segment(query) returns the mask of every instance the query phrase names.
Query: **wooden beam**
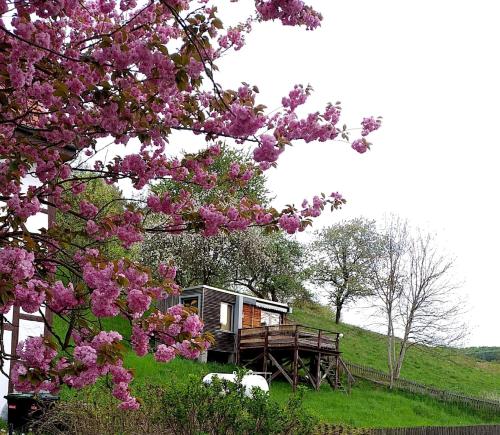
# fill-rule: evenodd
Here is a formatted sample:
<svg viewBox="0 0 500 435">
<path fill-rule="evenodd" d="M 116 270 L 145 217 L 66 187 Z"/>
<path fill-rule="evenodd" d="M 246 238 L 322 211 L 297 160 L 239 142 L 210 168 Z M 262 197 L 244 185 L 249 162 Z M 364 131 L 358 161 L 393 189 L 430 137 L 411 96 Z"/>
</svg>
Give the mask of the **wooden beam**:
<svg viewBox="0 0 500 435">
<path fill-rule="evenodd" d="M 11 357 L 12 359 L 10 364 L 9 373 L 10 377 L 9 378 L 8 392 L 9 394 L 13 392 L 13 386 L 11 373 L 13 368 L 13 363 L 16 358 L 16 351 L 18 343 L 19 337 L 19 323 L 20 307 L 14 306 L 13 310 L 12 321 L 11 347 Z"/>
<path fill-rule="evenodd" d="M 316 357 L 317 358 L 316 371 L 316 390 L 319 390 L 321 385 L 321 353 L 318 353 Z"/>
<path fill-rule="evenodd" d="M 269 358 L 273 364 L 277 367 L 279 372 L 281 372 L 283 375 L 292 386 L 293 388 L 294 383 L 286 371 L 278 362 L 271 353 L 268 354 Z M 272 375 L 270 380 L 271 380 L 275 377 L 276 373 Z"/>
<path fill-rule="evenodd" d="M 300 356 L 298 358 L 298 362 L 302 367 L 306 373 L 307 376 L 313 388 L 316 388 L 316 382 L 307 368 Z"/>
<path fill-rule="evenodd" d="M 42 322 L 43 324 L 44 320 L 43 317 L 35 315 L 23 313 L 20 313 L 19 315 L 19 319 L 22 320 L 33 321 Z"/>
<path fill-rule="evenodd" d="M 236 364 L 239 365 L 240 363 L 240 349 L 241 333 L 241 329 L 238 329 L 237 339 L 236 346 L 236 358 L 235 356 Z"/>
<path fill-rule="evenodd" d="M 334 378 L 332 381 L 332 377 L 330 373 L 330 372 L 332 368 L 335 363 L 335 360 L 333 360 L 329 362 L 328 366 L 325 365 L 320 363 L 324 370 L 324 373 L 320 380 L 319 385 L 321 385 L 324 380 L 327 379 L 327 380 L 334 390 L 336 386 Z"/>
<path fill-rule="evenodd" d="M 247 367 L 248 365 L 253 363 L 257 361 L 261 358 L 263 357 L 263 353 L 261 353 L 256 357 L 254 358 L 249 361 L 247 361 L 244 365 L 244 367 Z"/>
<path fill-rule="evenodd" d="M 269 330 L 269 326 L 266 326 L 265 331 L 264 351 L 263 358 L 263 372 L 266 373 L 267 373 L 268 358 L 268 346 Z"/>
</svg>

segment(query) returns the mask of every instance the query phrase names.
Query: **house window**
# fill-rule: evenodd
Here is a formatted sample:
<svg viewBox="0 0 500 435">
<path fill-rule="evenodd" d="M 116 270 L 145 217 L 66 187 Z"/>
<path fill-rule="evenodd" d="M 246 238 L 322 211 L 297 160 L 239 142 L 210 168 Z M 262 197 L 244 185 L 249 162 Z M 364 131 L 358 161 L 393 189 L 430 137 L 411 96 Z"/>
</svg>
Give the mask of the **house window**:
<svg viewBox="0 0 500 435">
<path fill-rule="evenodd" d="M 230 331 L 230 333 L 233 329 L 233 307 L 230 303 L 221 302 L 220 311 L 220 329 L 223 331 Z"/>
<path fill-rule="evenodd" d="M 199 310 L 200 300 L 199 296 L 184 296 L 186 297 L 181 297 L 180 301 L 182 305 L 186 307 L 195 308 L 198 312 Z"/>
<path fill-rule="evenodd" d="M 279 313 L 275 313 L 263 311 L 261 313 L 261 324 L 267 326 L 272 326 L 279 325 L 280 323 L 281 317 Z"/>
</svg>

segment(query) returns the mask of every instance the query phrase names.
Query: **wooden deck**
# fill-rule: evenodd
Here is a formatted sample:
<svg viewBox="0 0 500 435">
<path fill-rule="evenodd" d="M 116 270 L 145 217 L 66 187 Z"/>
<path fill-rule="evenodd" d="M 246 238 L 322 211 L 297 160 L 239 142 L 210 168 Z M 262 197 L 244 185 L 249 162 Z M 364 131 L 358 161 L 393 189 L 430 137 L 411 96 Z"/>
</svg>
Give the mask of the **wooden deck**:
<svg viewBox="0 0 500 435">
<path fill-rule="evenodd" d="M 323 330 L 309 327 L 303 325 L 283 324 L 274 326 L 266 326 L 255 328 L 247 328 L 238 330 L 238 347 L 240 352 L 246 349 L 261 349 L 268 348 L 270 349 L 281 348 L 297 349 L 305 351 L 321 352 L 327 354 L 335 354 L 340 352 L 339 347 L 339 342 L 340 334 L 336 332 Z"/>
<path fill-rule="evenodd" d="M 340 355 L 340 333 L 313 328 L 304 325 L 284 324 L 273 326 L 266 326 L 255 328 L 245 328 L 239 330 L 236 348 L 236 363 L 248 367 L 256 368 L 269 375 L 268 383 L 279 376 L 284 377 L 292 386 L 295 391 L 300 378 L 310 382 L 314 388 L 319 389 L 325 380 L 334 388 L 340 387 L 340 379 L 339 375 L 343 365 Z"/>
</svg>

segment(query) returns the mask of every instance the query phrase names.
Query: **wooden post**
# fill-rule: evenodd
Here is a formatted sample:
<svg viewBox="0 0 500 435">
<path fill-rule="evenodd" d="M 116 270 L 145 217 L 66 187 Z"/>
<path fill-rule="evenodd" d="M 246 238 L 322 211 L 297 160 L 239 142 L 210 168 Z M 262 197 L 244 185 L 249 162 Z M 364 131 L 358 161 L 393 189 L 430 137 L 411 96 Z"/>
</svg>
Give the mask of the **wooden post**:
<svg viewBox="0 0 500 435">
<path fill-rule="evenodd" d="M 269 326 L 266 326 L 265 329 L 264 349 L 263 364 L 263 368 L 264 376 L 267 380 L 267 375 L 268 355 L 268 342 L 269 330 Z"/>
<path fill-rule="evenodd" d="M 236 359 L 236 364 L 239 365 L 240 363 L 240 349 L 241 333 L 241 329 L 238 329 L 238 331 L 236 343 L 236 356 L 235 361 Z"/>
<path fill-rule="evenodd" d="M 334 386 L 335 384 L 334 389 L 337 389 L 339 385 L 339 371 L 340 367 L 339 362 L 339 357 L 337 354 L 335 357 L 335 366 L 336 366 L 335 370 L 335 374 L 334 379 L 335 379 Z"/>
<path fill-rule="evenodd" d="M 337 332 L 335 340 L 335 345 L 336 349 L 334 349 L 338 352 L 340 352 L 339 343 L 339 335 Z"/>
<path fill-rule="evenodd" d="M 299 357 L 298 350 L 298 341 L 299 329 L 299 325 L 297 325 L 295 329 L 294 346 L 293 370 L 293 392 L 295 392 L 297 387 L 298 381 L 298 355 Z"/>
</svg>

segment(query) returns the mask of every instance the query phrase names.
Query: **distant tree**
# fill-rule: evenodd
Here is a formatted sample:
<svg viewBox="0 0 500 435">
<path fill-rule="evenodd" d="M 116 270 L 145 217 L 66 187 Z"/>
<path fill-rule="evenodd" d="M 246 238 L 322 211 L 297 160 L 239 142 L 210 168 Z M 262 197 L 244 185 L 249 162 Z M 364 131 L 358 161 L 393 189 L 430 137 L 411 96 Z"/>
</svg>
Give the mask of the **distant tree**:
<svg viewBox="0 0 500 435">
<path fill-rule="evenodd" d="M 305 255 L 303 246 L 297 241 L 281 233 L 272 233 L 266 232 L 259 228 L 255 228 L 240 233 L 236 233 L 230 238 L 231 248 L 229 256 L 230 280 L 231 285 L 245 288 L 258 297 L 275 301 L 290 302 L 296 299 L 308 298 L 308 293 L 303 284 Z"/>
<path fill-rule="evenodd" d="M 267 205 L 270 200 L 270 193 L 266 186 L 266 178 L 263 172 L 255 168 L 251 154 L 241 149 L 236 149 L 221 145 L 221 154 L 211 157 L 210 173 L 206 174 L 208 184 L 212 178 L 219 181 L 213 183 L 213 187 L 209 189 L 200 185 L 193 185 L 190 190 L 190 199 L 197 205 L 216 203 L 224 204 L 226 206 L 237 206 L 243 198 L 260 202 Z M 177 196 L 185 187 L 185 183 L 171 178 L 152 185 L 150 190 L 159 195 L 167 192 L 172 196 Z M 195 160 L 196 155 L 186 154 L 181 164 L 190 166 L 189 159 Z"/>
<path fill-rule="evenodd" d="M 434 236 L 418 231 L 410 234 L 406 221 L 393 216 L 382 232 L 381 237 L 383 248 L 375 261 L 372 276 L 374 294 L 386 316 L 388 348 L 388 366 L 392 382 L 399 378 L 407 350 L 416 343 L 434 346 L 454 344 L 465 336 L 466 328 L 460 320 L 463 304 L 457 297 L 454 291 L 456 287 L 451 278 L 453 260 L 441 254 L 437 248 Z"/>
<path fill-rule="evenodd" d="M 408 226 L 406 221 L 396 216 L 392 216 L 387 219 L 379 236 L 379 250 L 371 265 L 370 277 L 375 305 L 379 307 L 384 316 L 386 325 L 388 368 L 390 376 L 390 386 L 393 386 L 396 362 L 396 325 L 400 299 L 404 288 L 406 277 L 405 260 L 406 262 L 409 241 Z"/>
<path fill-rule="evenodd" d="M 326 290 L 330 302 L 335 310 L 335 322 L 339 324 L 343 307 L 349 302 L 361 297 L 371 294 L 371 289 L 369 276 L 372 261 L 377 254 L 378 246 L 375 222 L 361 218 L 339 223 L 317 232 L 315 239 L 311 244 L 311 255 L 313 259 L 310 268 L 310 277 L 311 281 Z"/>
<path fill-rule="evenodd" d="M 123 213 L 126 209 L 127 205 L 122 196 L 120 189 L 115 185 L 106 183 L 101 179 L 82 180 L 81 184 L 87 185 L 85 189 L 78 198 L 73 194 L 66 183 L 61 183 L 69 192 L 64 196 L 69 208 L 65 211 L 59 210 L 56 211 L 56 222 L 58 226 L 58 231 L 70 233 L 72 234 L 71 244 L 64 241 L 66 253 L 73 254 L 82 246 L 93 248 L 98 248 L 109 257 L 113 259 L 124 257 L 130 258 L 137 249 L 127 249 L 122 246 L 118 238 L 105 243 L 89 236 L 86 230 L 86 221 L 80 218 L 81 207 L 85 207 L 85 204 L 93 204 L 98 210 L 98 217 L 104 219 L 119 213 Z M 84 205 L 80 206 L 82 200 Z"/>
<path fill-rule="evenodd" d="M 407 274 L 407 280 L 400 297 L 399 314 L 403 333 L 395 368 L 395 379 L 399 378 L 401 369 L 407 349 L 417 343 L 434 346 L 449 346 L 463 339 L 467 332 L 466 327 L 460 320 L 464 305 L 455 292 L 457 286 L 452 279 L 453 260 L 441 254 L 437 247 L 434 235 L 418 232 L 411 240 L 408 251 Z"/>
<path fill-rule="evenodd" d="M 258 297 L 279 301 L 289 301 L 307 296 L 307 292 L 302 283 L 303 279 L 302 269 L 304 252 L 301 244 L 280 233 L 269 233 L 259 228 L 253 228 L 240 232 L 219 234 L 209 238 L 196 234 L 164 234 L 147 236 L 142 246 L 141 255 L 143 262 L 154 268 L 159 264 L 175 258 L 175 263 L 178 268 L 177 278 L 180 285 L 185 287 L 200 284 L 229 287 L 239 290 L 246 290 Z"/>
<path fill-rule="evenodd" d="M 230 246 L 228 235 L 223 233 L 207 238 L 198 233 L 171 234 L 164 233 L 160 234 L 148 234 L 141 246 L 140 256 L 143 262 L 153 269 L 157 269 L 159 264 L 175 260 L 177 271 L 176 280 L 183 288 L 195 285 L 201 285 L 224 286 L 229 280 L 226 254 Z"/>
</svg>

